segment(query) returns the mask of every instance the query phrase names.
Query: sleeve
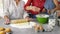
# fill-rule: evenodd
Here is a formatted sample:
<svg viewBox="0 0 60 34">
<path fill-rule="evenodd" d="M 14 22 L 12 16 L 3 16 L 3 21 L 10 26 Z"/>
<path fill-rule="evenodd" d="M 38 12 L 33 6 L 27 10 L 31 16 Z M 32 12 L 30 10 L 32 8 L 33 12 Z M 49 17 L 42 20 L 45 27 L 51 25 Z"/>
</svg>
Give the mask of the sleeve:
<svg viewBox="0 0 60 34">
<path fill-rule="evenodd" d="M 2 15 L 3 19 L 6 14 L 9 18 L 9 9 L 8 11 L 9 7 L 8 9 L 9 5 L 9 0 L 4 0 L 4 4 L 2 5 L 4 5 L 3 10 L 3 17 Z"/>
<path fill-rule="evenodd" d="M 29 16 L 27 12 L 27 11 L 24 10 L 25 1 L 24 3 L 23 1 L 23 9 L 24 15 L 23 13 L 23 18 L 27 18 L 25 17 Z"/>
<path fill-rule="evenodd" d="M 26 10 L 26 7 L 31 5 L 32 1 L 33 0 L 28 0 L 24 7 L 24 8 L 27 12 L 29 10 Z"/>
<path fill-rule="evenodd" d="M 24 10 L 24 14 L 23 17 L 24 19 L 29 16 L 27 12 Z"/>
</svg>

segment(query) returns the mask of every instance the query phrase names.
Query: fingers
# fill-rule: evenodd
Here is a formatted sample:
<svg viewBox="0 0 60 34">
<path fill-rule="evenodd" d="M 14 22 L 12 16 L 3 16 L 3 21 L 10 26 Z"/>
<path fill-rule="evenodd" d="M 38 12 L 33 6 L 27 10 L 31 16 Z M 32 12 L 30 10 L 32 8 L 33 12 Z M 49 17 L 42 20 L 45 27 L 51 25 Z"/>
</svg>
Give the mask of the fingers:
<svg viewBox="0 0 60 34">
<path fill-rule="evenodd" d="M 30 7 L 28 6 L 27 5 L 26 10 L 30 10 Z"/>
<path fill-rule="evenodd" d="M 41 9 L 37 7 L 33 6 L 32 9 L 34 11 L 35 11 L 39 12 Z"/>
<path fill-rule="evenodd" d="M 39 12 L 41 9 L 37 7 L 33 6 L 27 6 L 26 9 L 29 10 L 35 11 Z"/>
<path fill-rule="evenodd" d="M 7 18 L 4 24 L 10 24 L 10 20 L 8 19 Z"/>
<path fill-rule="evenodd" d="M 33 19 L 28 17 L 24 18 L 29 21 L 35 20 Z"/>
</svg>

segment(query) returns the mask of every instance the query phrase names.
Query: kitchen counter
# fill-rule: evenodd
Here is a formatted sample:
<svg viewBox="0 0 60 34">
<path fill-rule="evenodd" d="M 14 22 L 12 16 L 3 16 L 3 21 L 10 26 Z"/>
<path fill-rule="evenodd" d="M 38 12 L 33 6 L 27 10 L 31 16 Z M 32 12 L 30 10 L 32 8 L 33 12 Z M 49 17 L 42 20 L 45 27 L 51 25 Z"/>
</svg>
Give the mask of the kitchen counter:
<svg viewBox="0 0 60 34">
<path fill-rule="evenodd" d="M 51 32 L 35 32 L 34 29 L 35 28 L 33 28 L 21 29 L 15 28 L 8 25 L 4 25 L 4 20 L 2 18 L 0 21 L 0 26 L 4 27 L 7 28 L 5 27 L 11 28 L 13 33 L 11 34 L 60 34 L 60 27 L 57 26 L 53 28 L 55 29 Z"/>
</svg>

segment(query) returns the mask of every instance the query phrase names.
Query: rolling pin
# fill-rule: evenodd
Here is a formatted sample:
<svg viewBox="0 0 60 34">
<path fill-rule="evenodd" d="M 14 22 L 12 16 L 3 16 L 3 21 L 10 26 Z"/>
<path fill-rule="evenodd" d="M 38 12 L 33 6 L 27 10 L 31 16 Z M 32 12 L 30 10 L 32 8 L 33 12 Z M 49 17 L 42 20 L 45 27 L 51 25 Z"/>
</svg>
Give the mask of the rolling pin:
<svg viewBox="0 0 60 34">
<path fill-rule="evenodd" d="M 11 20 L 11 23 L 14 24 L 25 23 L 29 21 L 26 19 L 19 19 L 17 20 Z"/>
</svg>

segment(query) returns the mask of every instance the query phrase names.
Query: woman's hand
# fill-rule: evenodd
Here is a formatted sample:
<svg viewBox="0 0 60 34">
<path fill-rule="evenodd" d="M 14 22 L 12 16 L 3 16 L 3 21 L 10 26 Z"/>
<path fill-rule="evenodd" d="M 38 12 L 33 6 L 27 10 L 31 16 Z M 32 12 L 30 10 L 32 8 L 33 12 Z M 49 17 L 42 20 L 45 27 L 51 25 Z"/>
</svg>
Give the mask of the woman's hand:
<svg viewBox="0 0 60 34">
<path fill-rule="evenodd" d="M 33 6 L 28 6 L 27 5 L 26 10 L 30 10 L 40 12 L 41 9 L 37 7 Z"/>
<path fill-rule="evenodd" d="M 5 19 L 5 24 L 10 24 L 10 19 Z"/>
<path fill-rule="evenodd" d="M 5 22 L 4 24 L 10 24 L 10 18 L 9 20 L 8 16 L 4 16 Z"/>
<path fill-rule="evenodd" d="M 27 5 L 26 10 L 31 10 L 33 8 L 29 6 L 28 7 Z"/>
</svg>

